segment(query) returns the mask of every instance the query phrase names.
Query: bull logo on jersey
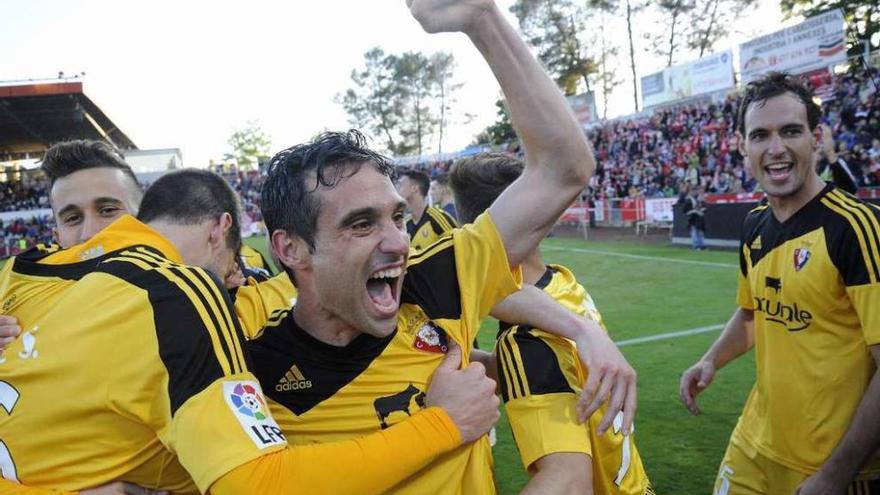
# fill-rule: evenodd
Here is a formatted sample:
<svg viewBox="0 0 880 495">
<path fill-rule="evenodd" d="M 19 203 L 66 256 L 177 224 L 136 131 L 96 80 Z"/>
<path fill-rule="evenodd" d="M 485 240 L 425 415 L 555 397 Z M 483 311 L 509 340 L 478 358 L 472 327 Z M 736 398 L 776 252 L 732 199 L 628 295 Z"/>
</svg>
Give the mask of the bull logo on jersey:
<svg viewBox="0 0 880 495">
<path fill-rule="evenodd" d="M 445 354 L 448 350 L 448 339 L 444 331 L 431 322 L 426 322 L 418 331 L 414 344 L 415 348 L 426 352 L 435 353 L 441 353 Z"/>
<path fill-rule="evenodd" d="M 414 403 L 419 408 L 425 408 L 425 393 L 410 383 L 406 389 L 396 394 L 379 398 L 374 401 L 374 408 L 377 414 L 380 424 L 381 429 L 385 429 L 390 426 L 389 421 L 391 415 L 396 412 L 404 413 L 408 416 L 412 416 L 411 409 L 411 404 Z"/>
<path fill-rule="evenodd" d="M 800 271 L 807 263 L 810 259 L 811 255 L 810 251 L 805 248 L 797 248 L 794 252 L 794 266 L 796 271 Z"/>
<path fill-rule="evenodd" d="M 772 277 L 765 277 L 765 287 L 774 290 L 778 294 L 782 288 L 782 284 L 781 279 Z"/>
<path fill-rule="evenodd" d="M 252 417 L 258 420 L 263 420 L 267 417 L 264 411 L 266 404 L 264 400 L 254 387 L 248 384 L 237 384 L 230 395 L 230 399 L 233 405 L 237 409 L 239 413 Z"/>
</svg>

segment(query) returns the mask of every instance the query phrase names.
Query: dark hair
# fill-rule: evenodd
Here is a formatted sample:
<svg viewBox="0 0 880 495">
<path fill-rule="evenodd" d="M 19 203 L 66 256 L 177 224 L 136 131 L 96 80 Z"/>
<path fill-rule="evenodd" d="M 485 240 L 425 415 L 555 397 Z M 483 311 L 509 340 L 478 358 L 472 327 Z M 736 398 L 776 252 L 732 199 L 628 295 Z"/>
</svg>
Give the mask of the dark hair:
<svg viewBox="0 0 880 495">
<path fill-rule="evenodd" d="M 227 235 L 227 246 L 238 254 L 241 244 L 240 219 L 240 207 L 237 194 L 222 177 L 210 171 L 197 169 L 183 169 L 165 174 L 154 182 L 145 192 L 137 218 L 145 223 L 157 220 L 165 220 L 182 225 L 194 225 L 209 219 L 220 217 L 223 213 L 229 213 L 232 218 L 232 224 Z"/>
<path fill-rule="evenodd" d="M 805 105 L 806 109 L 808 125 L 810 130 L 815 129 L 821 116 L 821 108 L 813 101 L 814 93 L 812 89 L 803 79 L 780 72 L 770 72 L 759 79 L 749 83 L 746 88 L 740 104 L 737 120 L 737 129 L 741 134 L 745 135 L 745 115 L 750 105 L 754 103 L 762 105 L 769 99 L 787 93 L 791 93 Z"/>
<path fill-rule="evenodd" d="M 449 175 L 449 184 L 452 191 L 459 219 L 463 223 L 471 223 L 494 202 L 507 187 L 520 176 L 524 168 L 523 162 L 513 156 L 501 153 L 482 153 L 462 159 L 454 164 Z"/>
<path fill-rule="evenodd" d="M 423 197 L 427 197 L 430 186 L 430 179 L 427 174 L 416 170 L 408 169 L 398 170 L 398 175 L 406 177 L 417 184 L 420 193 Z"/>
<path fill-rule="evenodd" d="M 441 173 L 434 177 L 432 180 L 438 183 L 439 185 L 444 186 L 448 186 L 449 184 L 449 174 L 447 173 Z"/>
<path fill-rule="evenodd" d="M 131 179 L 137 191 L 143 192 L 136 176 L 119 151 L 110 145 L 102 141 L 90 140 L 73 140 L 53 144 L 46 152 L 41 165 L 42 170 L 50 181 L 50 189 L 57 180 L 79 171 L 94 168 L 112 168 L 120 170 Z"/>
<path fill-rule="evenodd" d="M 267 178 L 263 186 L 261 211 L 269 234 L 279 229 L 301 238 L 314 250 L 318 216 L 320 211 L 320 201 L 314 193 L 319 186 L 332 188 L 342 180 L 356 174 L 364 163 L 369 163 L 379 172 L 393 180 L 395 176 L 395 170 L 388 158 L 367 148 L 365 137 L 356 129 L 346 132 L 324 132 L 308 143 L 296 145 L 279 152 L 271 159 L 267 171 Z"/>
</svg>

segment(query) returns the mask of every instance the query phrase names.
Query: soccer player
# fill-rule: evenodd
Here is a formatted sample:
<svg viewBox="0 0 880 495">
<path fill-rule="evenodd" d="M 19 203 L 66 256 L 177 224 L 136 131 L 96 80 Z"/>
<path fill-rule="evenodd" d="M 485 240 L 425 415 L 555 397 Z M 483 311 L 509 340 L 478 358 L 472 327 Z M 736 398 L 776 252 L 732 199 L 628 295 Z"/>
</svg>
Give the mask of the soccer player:
<svg viewBox="0 0 880 495">
<path fill-rule="evenodd" d="M 449 178 L 448 173 L 442 173 L 434 178 L 431 182 L 430 192 L 436 206 L 440 208 L 457 221 L 458 217 L 453 198 L 448 186 Z"/>
<path fill-rule="evenodd" d="M 589 179 L 595 163 L 584 136 L 560 92 L 492 1 L 417 0 L 408 2 L 412 13 L 427 31 L 460 31 L 468 35 L 493 69 L 507 97 L 512 118 L 530 158 L 522 176 L 476 221 L 411 255 L 404 223 L 405 203 L 392 184 L 393 169 L 388 160 L 366 148 L 359 133 L 325 133 L 309 143 L 288 148 L 272 158 L 262 193 L 262 208 L 275 256 L 290 273 L 299 291 L 296 305 L 248 344 L 259 377 L 272 403 L 276 419 L 294 442 L 322 442 L 341 440 L 390 427 L 423 407 L 425 386 L 450 345 L 457 342 L 466 357 L 482 318 L 499 301 L 518 288 L 511 271 L 531 252 Z M 448 454 L 407 481 L 394 487 L 393 493 L 495 493 L 487 438 Z M 627 393 L 635 378 L 629 373 L 604 380 L 594 394 L 610 401 L 612 410 L 633 411 L 635 397 Z"/>
<path fill-rule="evenodd" d="M 601 434 L 597 433 L 600 413 L 592 415 L 587 425 L 580 424 L 573 412 L 586 375 L 591 372 L 582 366 L 572 341 L 527 325 L 515 325 L 501 322 L 496 345 L 498 377 L 506 411 L 524 466 L 532 477 L 522 494 L 621 494 L 643 495 L 652 491 L 633 438 L 622 429 L 622 416 L 615 419 L 613 428 Z M 460 160 L 450 171 L 450 183 L 462 223 L 472 223 L 521 173 L 524 165 L 515 157 L 499 153 L 485 153 Z M 602 332 L 606 331 L 604 322 L 590 295 L 565 266 L 545 264 L 538 248 L 527 255 L 522 265 L 524 282 L 543 290 L 573 315 L 589 320 Z"/>
<path fill-rule="evenodd" d="M 773 72 L 746 87 L 737 121 L 740 152 L 751 161 L 753 172 L 767 195 L 767 202 L 748 213 L 742 229 L 737 308 L 718 339 L 697 363 L 683 373 L 680 384 L 680 399 L 693 414 L 700 414 L 695 397 L 710 385 L 717 372 L 729 362 L 756 347 L 756 382 L 729 442 L 716 483 L 715 494 L 797 493 L 801 494 L 872 493 L 880 488 L 880 460 L 874 455 L 880 445 L 880 378 L 877 374 L 880 346 L 880 212 L 877 208 L 820 181 L 812 155 L 822 139 L 819 123 L 820 110 L 810 89 L 791 76 Z"/>
<path fill-rule="evenodd" d="M 412 248 L 418 251 L 423 249 L 436 241 L 442 236 L 457 226 L 456 220 L 444 211 L 428 204 L 427 198 L 430 184 L 430 180 L 427 175 L 421 172 L 412 170 L 402 170 L 397 185 L 399 193 L 406 200 L 410 216 L 406 221 L 406 230 L 410 237 L 410 243 Z"/>
<path fill-rule="evenodd" d="M 286 440 L 269 413 L 256 381 L 248 371 L 249 357 L 242 349 L 241 332 L 224 291 L 210 272 L 180 264 L 183 258 L 221 272 L 233 264 L 241 240 L 237 226 L 238 207 L 234 191 L 221 178 L 208 172 L 191 170 L 165 175 L 144 198 L 139 214 L 149 225 L 125 215 L 87 241 L 64 251 L 33 250 L 9 263 L 0 294 L 4 307 L 28 330 L 13 344 L 0 367 L 0 395 L 5 414 L 0 415 L 0 470 L 6 481 L 2 493 L 45 493 L 12 484 L 20 481 L 36 487 L 75 490 L 116 480 L 182 493 L 211 490 L 213 494 L 330 492 L 335 493 L 381 493 L 443 453 L 484 434 L 498 416 L 493 383 L 475 366 L 458 372 L 455 352 L 437 370 L 425 400 L 431 407 L 393 428 L 367 437 L 333 445 L 285 448 Z M 357 479 L 331 476 L 334 463 L 342 463 L 360 473 Z M 57 390 L 63 390 L 67 401 L 57 401 Z"/>
</svg>

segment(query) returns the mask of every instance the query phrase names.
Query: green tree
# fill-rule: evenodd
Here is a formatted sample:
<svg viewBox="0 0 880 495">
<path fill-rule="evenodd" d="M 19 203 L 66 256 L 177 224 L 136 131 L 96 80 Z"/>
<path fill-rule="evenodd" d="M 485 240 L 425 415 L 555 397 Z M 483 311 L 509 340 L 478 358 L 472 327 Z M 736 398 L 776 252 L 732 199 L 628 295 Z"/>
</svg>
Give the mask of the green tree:
<svg viewBox="0 0 880 495">
<path fill-rule="evenodd" d="M 223 155 L 225 160 L 234 160 L 240 168 L 248 170 L 256 169 L 260 157 L 265 157 L 269 156 L 271 145 L 271 141 L 267 135 L 262 131 L 257 121 L 248 121 L 244 127 L 235 131 L 230 137 L 227 142 L 231 151 Z"/>
<path fill-rule="evenodd" d="M 638 86 L 639 80 L 637 74 L 635 56 L 635 45 L 633 35 L 633 27 L 635 20 L 635 16 L 645 8 L 645 4 L 640 1 L 632 0 L 588 0 L 588 5 L 592 8 L 597 9 L 602 13 L 614 15 L 623 15 L 627 26 L 627 37 L 629 57 L 629 67 L 631 72 L 632 82 L 632 91 L 635 112 L 639 110 L 638 93 Z M 616 70 L 609 74 L 607 72 L 607 53 L 606 56 L 599 58 L 604 58 L 606 62 L 604 69 L 600 67 L 600 72 L 605 75 L 600 76 L 600 81 L 608 79 L 613 80 L 616 76 Z M 616 55 L 617 48 L 612 45 L 611 49 L 613 49 Z M 604 21 L 600 25 L 604 32 Z M 604 54 L 608 48 L 603 48 Z M 600 66 L 604 65 L 600 61 Z"/>
<path fill-rule="evenodd" d="M 527 39 L 537 50 L 538 56 L 566 95 L 578 94 L 578 85 L 582 82 L 588 91 L 592 90 L 589 77 L 599 71 L 596 62 L 587 52 L 581 37 L 585 31 L 586 9 L 572 0 L 516 0 L 509 10 L 517 17 L 521 29 Z"/>
<path fill-rule="evenodd" d="M 401 121 L 400 132 L 405 141 L 398 144 L 398 153 L 403 154 L 424 154 L 424 139 L 433 132 L 438 120 L 432 105 L 432 97 L 435 85 L 435 74 L 430 59 L 421 52 L 407 52 L 398 57 L 395 75 L 400 93 L 406 101 L 404 106 L 406 110 Z"/>
<path fill-rule="evenodd" d="M 482 144 L 498 145 L 512 141 L 518 138 L 512 125 L 506 105 L 502 99 L 498 99 L 495 104 L 497 109 L 496 121 L 478 134 L 475 138 L 473 144 L 477 145 Z"/>
<path fill-rule="evenodd" d="M 404 112 L 404 98 L 401 93 L 397 77 L 399 57 L 387 54 L 380 47 L 375 47 L 364 53 L 364 68 L 352 70 L 350 75 L 353 85 L 343 93 L 336 96 L 336 102 L 342 105 L 348 115 L 350 124 L 354 127 L 367 129 L 376 136 L 383 136 L 386 149 L 392 153 L 398 154 L 399 128 Z"/>
<path fill-rule="evenodd" d="M 437 118 L 438 130 L 438 154 L 443 152 L 443 141 L 446 127 L 452 120 L 452 110 L 456 101 L 455 92 L 462 87 L 462 83 L 456 82 L 454 78 L 455 61 L 452 53 L 441 52 L 431 55 L 430 60 L 431 76 L 434 89 L 433 93 L 439 113 Z"/>
<path fill-rule="evenodd" d="M 683 41 L 686 37 L 687 27 L 686 22 L 690 13 L 696 8 L 696 0 L 659 0 L 654 6 L 664 18 L 661 31 L 657 33 L 651 33 L 646 36 L 652 43 L 654 53 L 665 58 L 667 67 L 672 66 L 675 60 L 675 55 L 681 47 L 685 45 Z"/>
<path fill-rule="evenodd" d="M 842 9 L 847 27 L 852 36 L 848 36 L 848 55 L 853 56 L 864 53 L 866 43 L 872 51 L 880 48 L 880 5 L 874 0 L 780 0 L 780 8 L 789 17 L 798 15 L 806 17 L 811 17 L 833 9 Z"/>
</svg>

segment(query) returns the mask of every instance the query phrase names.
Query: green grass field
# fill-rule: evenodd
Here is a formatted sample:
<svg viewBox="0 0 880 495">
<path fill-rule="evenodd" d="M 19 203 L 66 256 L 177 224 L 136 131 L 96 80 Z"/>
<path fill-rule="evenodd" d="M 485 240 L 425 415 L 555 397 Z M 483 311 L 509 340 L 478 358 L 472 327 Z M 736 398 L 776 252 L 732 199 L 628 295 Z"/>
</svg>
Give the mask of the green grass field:
<svg viewBox="0 0 880 495">
<path fill-rule="evenodd" d="M 694 252 L 681 247 L 640 245 L 623 242 L 604 242 L 551 238 L 542 245 L 546 262 L 567 265 L 592 295 L 607 324 L 612 337 L 617 341 L 709 326 L 724 323 L 734 310 L 737 253 L 729 251 Z M 754 378 L 754 362 L 751 354 L 731 364 L 720 373 L 715 382 L 699 399 L 704 415 L 694 418 L 681 405 L 678 398 L 679 374 L 701 355 L 720 332 L 712 332 L 623 346 L 622 350 L 639 375 L 639 406 L 636 422 L 636 443 L 657 493 L 683 495 L 711 493 L 714 478 L 728 439 Z M 497 481 L 501 494 L 515 494 L 528 481 L 504 417 L 497 427 L 498 441 L 494 451 Z M 491 348 L 496 329 L 493 321 L 485 321 L 479 339 L 482 348 Z M 246 241 L 258 249 L 265 250 L 263 238 L 253 238 Z"/>
</svg>

